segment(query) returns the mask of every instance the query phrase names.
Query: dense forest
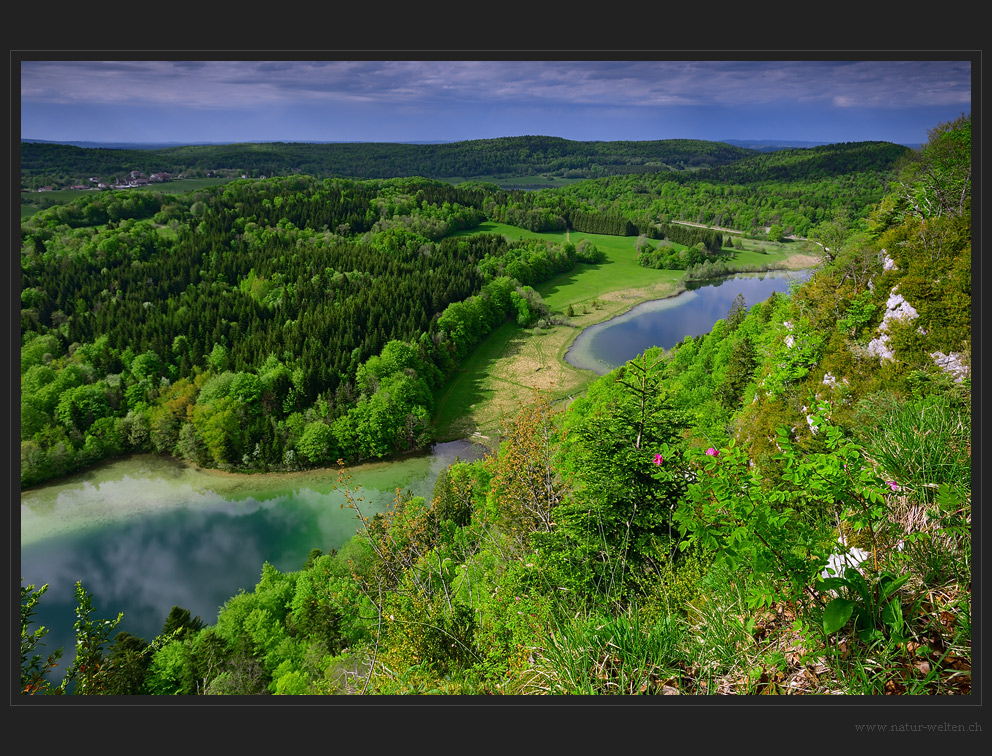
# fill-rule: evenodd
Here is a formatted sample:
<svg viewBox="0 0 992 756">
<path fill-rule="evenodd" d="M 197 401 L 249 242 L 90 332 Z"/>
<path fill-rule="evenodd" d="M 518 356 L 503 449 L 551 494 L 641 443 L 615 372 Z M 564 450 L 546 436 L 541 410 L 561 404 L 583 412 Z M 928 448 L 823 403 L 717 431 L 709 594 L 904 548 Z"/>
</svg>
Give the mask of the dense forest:
<svg viewBox="0 0 992 756">
<path fill-rule="evenodd" d="M 21 146 L 22 189 L 80 184 L 94 177 L 110 178 L 128 175 L 132 171 L 195 175 L 222 173 L 255 177 L 295 174 L 363 179 L 420 176 L 428 178 L 507 178 L 539 174 L 562 178 L 592 178 L 617 174 L 674 171 L 726 165 L 756 152 L 722 143 L 694 140 L 583 142 L 543 136 L 524 136 L 433 144 L 367 143 L 275 143 L 183 146 L 149 150 L 127 149 L 96 149 L 49 143 L 23 142 Z"/>
<path fill-rule="evenodd" d="M 543 312 L 532 285 L 594 258 L 595 250 L 535 241 L 510 241 L 494 235 L 451 236 L 479 224 L 481 193 L 423 179 L 361 182 L 300 177 L 241 182 L 184 197 L 113 193 L 96 210 L 104 224 L 74 227 L 64 222 L 68 212 L 90 217 L 97 201 L 46 210 L 25 223 L 22 263 L 21 483 L 29 485 L 122 453 L 144 449 L 175 453 L 203 465 L 268 470 L 381 457 L 429 444 L 433 392 L 484 334 L 510 316 L 527 326 Z"/>
<path fill-rule="evenodd" d="M 146 450 L 172 453 L 201 465 L 253 471 L 288 470 L 346 460 L 376 459 L 430 444 L 434 395 L 471 348 L 508 317 L 524 326 L 553 318 L 532 287 L 599 257 L 594 247 L 463 234 L 487 219 L 535 231 L 571 229 L 619 236 L 639 234 L 658 246 L 638 244 L 639 263 L 651 267 L 686 270 L 727 261 L 734 253 L 720 232 L 666 222 L 654 210 L 657 194 L 591 179 L 576 205 L 577 191 L 537 192 L 505 191 L 490 183 L 465 182 L 456 186 L 425 178 L 358 180 L 298 176 L 242 180 L 181 195 L 152 191 L 87 192 L 73 202 L 45 209 L 22 223 L 21 281 L 21 483 L 29 486 L 127 452 Z M 903 153 L 883 144 L 865 144 L 815 152 L 818 176 L 832 163 L 839 171 L 823 184 L 861 186 L 870 196 L 882 196 L 885 172 Z M 785 217 L 801 182 L 770 183 L 767 171 L 756 172 L 757 185 L 734 184 L 736 207 L 759 206 L 748 215 L 770 225 Z M 852 209 L 850 193 L 826 192 L 807 195 L 805 223 L 824 216 L 823 233 L 860 221 L 866 210 Z M 756 160 L 806 166 L 809 161 L 773 154 Z"/>
<path fill-rule="evenodd" d="M 907 148 L 888 143 L 863 142 L 781 151 L 758 155 L 705 171 L 618 176 L 579 183 L 553 190 L 539 190 L 532 201 L 557 213 L 615 214 L 626 218 L 642 232 L 659 222 L 685 221 L 752 232 L 775 225 L 784 233 L 805 237 L 816 233 L 820 225 L 840 223 L 848 227 L 862 220 L 886 193 L 883 178 L 911 153 Z"/>
<path fill-rule="evenodd" d="M 22 586 L 21 682 L 24 693 L 221 694 L 461 693 L 465 694 L 970 693 L 971 643 L 971 119 L 935 126 L 917 153 L 877 143 L 771 153 L 722 168 L 599 178 L 557 190 L 522 193 L 476 183 L 452 186 L 426 178 L 364 180 L 294 176 L 242 181 L 188 195 L 107 193 L 39 213 L 22 225 L 21 461 L 23 486 L 129 450 L 153 449 L 232 469 L 282 469 L 385 456 L 429 443 L 432 394 L 496 324 L 554 318 L 532 286 L 597 259 L 595 248 L 469 233 L 485 219 L 531 227 L 589 228 L 598 212 L 617 221 L 607 233 L 643 236 L 646 246 L 719 258 L 734 251 L 719 233 L 675 229 L 680 218 L 755 233 L 774 226 L 821 241 L 824 261 L 812 279 L 789 295 L 736 305 L 710 332 L 667 351 L 653 349 L 599 379 L 565 407 L 539 394 L 507 420 L 499 447 L 479 462 L 457 462 L 439 477 L 430 500 L 401 494 L 388 514 L 368 516 L 352 498 L 361 529 L 342 549 L 314 552 L 295 573 L 263 565 L 256 589 L 230 597 L 211 626 L 176 606 L 154 640 L 114 632 L 115 621 L 92 621 L 91 596 L 78 584 L 77 655 L 58 684 L 43 676 L 59 659 L 37 653 L 44 633 L 29 626 L 45 587 Z"/>
</svg>

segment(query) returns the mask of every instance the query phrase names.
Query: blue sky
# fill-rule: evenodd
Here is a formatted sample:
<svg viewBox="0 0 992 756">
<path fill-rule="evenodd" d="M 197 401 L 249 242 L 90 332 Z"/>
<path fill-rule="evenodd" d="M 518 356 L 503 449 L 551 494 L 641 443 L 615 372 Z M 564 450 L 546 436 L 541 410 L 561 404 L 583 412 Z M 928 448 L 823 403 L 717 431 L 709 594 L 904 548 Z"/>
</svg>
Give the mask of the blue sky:
<svg viewBox="0 0 992 756">
<path fill-rule="evenodd" d="M 427 60 L 241 61 L 197 60 L 21 61 L 21 137 L 61 141 L 202 142 L 299 141 L 449 141 L 533 134 L 557 136 L 578 140 L 723 139 L 769 139 L 832 142 L 877 140 L 908 144 L 925 143 L 928 129 L 971 111 L 971 61 L 963 54 L 960 60 L 575 60 L 491 60 L 435 61 Z"/>
</svg>

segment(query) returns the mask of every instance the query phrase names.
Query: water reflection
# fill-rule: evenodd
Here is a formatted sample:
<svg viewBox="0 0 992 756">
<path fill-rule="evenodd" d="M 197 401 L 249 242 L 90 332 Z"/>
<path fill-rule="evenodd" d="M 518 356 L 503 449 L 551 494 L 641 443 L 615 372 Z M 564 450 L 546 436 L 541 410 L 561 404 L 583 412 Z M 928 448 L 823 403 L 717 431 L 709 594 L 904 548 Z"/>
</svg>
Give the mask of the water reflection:
<svg viewBox="0 0 992 756">
<path fill-rule="evenodd" d="M 241 589 L 252 590 L 266 561 L 282 571 L 300 570 L 311 549 L 340 548 L 356 531 L 359 524 L 354 512 L 345 506 L 345 494 L 335 489 L 337 470 L 265 476 L 227 476 L 200 470 L 173 460 L 148 455 L 115 462 L 52 485 L 22 493 L 21 573 L 25 584 L 50 584 L 38 607 L 35 623 L 51 628 L 42 651 L 63 647 L 69 657 L 74 643 L 74 584 L 78 579 L 94 597 L 94 618 L 114 618 L 120 610 L 126 614 L 120 628 L 150 641 L 158 633 L 170 609 L 178 604 L 212 625 L 222 604 Z M 355 468 L 351 485 L 358 488 L 366 515 L 385 510 L 392 503 L 397 486 L 415 495 L 430 496 L 437 474 L 456 458 L 477 459 L 484 450 L 465 441 L 437 445 L 433 454 Z M 69 660 L 65 657 L 55 675 L 59 678 Z"/>
<path fill-rule="evenodd" d="M 716 321 L 725 318 L 739 293 L 743 296 L 748 307 L 767 298 L 774 292 L 788 292 L 791 283 L 809 278 L 810 271 L 783 272 L 737 276 L 694 283 L 678 296 L 646 302 L 615 318 L 589 327 L 578 336 L 566 355 L 566 361 L 575 366 L 603 374 L 637 356 L 650 347 L 672 348 L 686 337 L 708 333 Z"/>
</svg>

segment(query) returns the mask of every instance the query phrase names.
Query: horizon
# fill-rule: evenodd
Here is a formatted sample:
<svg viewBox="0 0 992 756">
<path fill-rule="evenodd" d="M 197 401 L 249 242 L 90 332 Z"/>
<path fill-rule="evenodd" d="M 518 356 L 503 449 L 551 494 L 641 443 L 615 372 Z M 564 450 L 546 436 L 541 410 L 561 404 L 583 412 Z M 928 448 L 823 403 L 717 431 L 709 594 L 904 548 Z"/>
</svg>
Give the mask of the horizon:
<svg viewBox="0 0 992 756">
<path fill-rule="evenodd" d="M 927 142 L 929 130 L 971 111 L 971 60 L 850 60 L 406 61 L 202 61 L 192 60 L 28 61 L 21 61 L 20 132 L 23 140 L 139 144 L 347 143 L 444 143 L 530 135 L 556 136 L 573 141 L 643 141 L 686 139 L 720 142 L 737 141 L 831 143 L 881 141 L 912 146 Z"/>
<path fill-rule="evenodd" d="M 159 148 L 194 146 L 235 146 L 241 144 L 402 144 L 423 146 L 432 145 L 455 144 L 466 141 L 481 141 L 476 139 L 452 140 L 376 141 L 365 140 L 355 141 L 329 140 L 294 140 L 276 139 L 251 142 L 207 141 L 180 142 L 176 141 L 162 142 L 157 141 L 139 142 L 78 140 L 48 140 L 22 136 L 20 142 L 52 144 L 95 148 L 122 149 L 129 147 L 150 149 Z M 783 138 L 781 139 L 719 139 L 694 141 L 708 141 L 743 146 L 750 144 L 794 147 L 830 145 L 835 143 Z M 482 139 L 541 137 L 541 138 L 561 138 L 567 141 L 675 141 L 673 140 L 573 140 L 549 134 L 527 134 Z M 919 148 L 923 142 L 914 143 L 893 143 L 912 148 Z M 885 140 L 864 140 L 868 141 L 887 141 Z M 692 136 L 685 139 L 693 140 Z"/>
</svg>

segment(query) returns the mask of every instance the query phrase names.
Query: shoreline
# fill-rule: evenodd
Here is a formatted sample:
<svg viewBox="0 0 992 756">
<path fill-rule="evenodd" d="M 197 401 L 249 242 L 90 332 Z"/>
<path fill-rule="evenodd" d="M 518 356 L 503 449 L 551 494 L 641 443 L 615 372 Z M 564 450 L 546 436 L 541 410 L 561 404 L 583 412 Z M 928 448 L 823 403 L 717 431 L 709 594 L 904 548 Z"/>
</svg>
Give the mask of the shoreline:
<svg viewBox="0 0 992 756">
<path fill-rule="evenodd" d="M 571 363 L 567 358 L 577 339 L 585 332 L 595 327 L 626 316 L 636 308 L 650 302 L 660 302 L 678 297 L 690 290 L 686 288 L 687 279 L 683 278 L 677 282 L 675 292 L 662 296 L 648 295 L 631 301 L 628 307 L 582 326 L 565 344 L 559 355 L 559 359 L 568 366 L 577 370 L 592 372 L 598 377 L 604 375 L 618 366 L 611 367 L 603 373 L 597 373 L 593 368 L 585 367 Z M 771 274 L 784 271 L 789 272 L 796 272 L 813 268 L 821 262 L 820 258 L 800 253 L 795 253 L 781 262 L 784 267 L 763 271 L 751 272 L 747 271 L 731 272 L 717 278 L 733 278 L 738 276 Z M 703 281 L 711 279 L 692 279 L 696 281 Z M 617 292 L 607 292 L 606 296 Z"/>
<path fill-rule="evenodd" d="M 510 414 L 536 390 L 548 393 L 553 402 L 567 401 L 581 395 L 592 382 L 600 377 L 594 370 L 573 365 L 564 358 L 584 330 L 623 315 L 642 303 L 675 297 L 687 290 L 684 282 L 667 280 L 645 285 L 591 292 L 582 298 L 559 301 L 554 306 L 560 313 L 570 304 L 577 308 L 587 307 L 596 300 L 597 307 L 570 319 L 570 325 L 557 325 L 545 330 L 503 326 L 478 345 L 463 363 L 461 373 L 438 397 L 434 416 L 436 437 L 440 440 L 471 437 L 475 434 L 498 438 L 502 418 Z M 820 258 L 797 252 L 779 261 L 786 271 L 806 270 L 821 262 Z M 448 406 L 451 401 L 461 402 L 460 411 L 456 416 Z"/>
<path fill-rule="evenodd" d="M 89 478 L 110 466 L 153 460 L 152 464 L 171 465 L 179 472 L 186 471 L 234 483 L 260 480 L 270 476 L 277 476 L 289 480 L 296 478 L 332 476 L 344 472 L 348 474 L 358 471 L 373 471 L 383 466 L 410 459 L 432 456 L 435 445 L 463 442 L 487 448 L 479 439 L 463 438 L 436 441 L 427 449 L 409 451 L 384 459 L 337 466 L 327 466 L 295 470 L 271 470 L 251 472 L 205 467 L 189 460 L 162 452 L 136 452 L 103 459 L 88 467 L 20 489 L 21 498 L 60 486 L 80 486 L 90 482 Z"/>
<path fill-rule="evenodd" d="M 606 290 L 591 299 L 602 303 L 601 307 L 581 317 L 593 316 L 580 325 L 556 326 L 549 330 L 549 334 L 563 327 L 572 331 L 555 349 L 553 358 L 561 372 L 574 374 L 575 381 L 569 382 L 569 388 L 556 389 L 556 401 L 580 392 L 601 374 L 592 369 L 571 364 L 566 358 L 577 338 L 589 328 L 625 315 L 636 307 L 647 302 L 674 298 L 686 291 L 684 278 L 674 282 L 664 282 L 648 286 Z M 52 486 L 86 482 L 85 477 L 109 465 L 126 461 L 139 456 L 160 457 L 217 478 L 253 480 L 270 475 L 293 476 L 322 475 L 343 470 L 371 470 L 376 466 L 431 453 L 431 449 L 407 452 L 381 460 L 360 462 L 353 465 L 332 466 L 299 470 L 277 470 L 248 472 L 199 466 L 195 463 L 169 454 L 150 452 L 140 452 L 103 459 L 88 467 L 20 489 L 21 496 Z M 490 452 L 494 447 L 489 436 L 482 433 L 480 422 L 473 431 L 453 433 L 440 433 L 437 426 L 434 445 L 462 441 L 479 446 Z M 781 261 L 785 270 L 797 271 L 814 267 L 822 261 L 819 257 L 797 252 Z M 523 332 L 527 341 L 533 340 L 535 333 L 533 328 Z M 544 352 L 537 347 L 542 363 L 547 361 Z M 442 404 L 451 391 L 450 386 L 437 406 Z M 530 385 L 531 389 L 541 389 L 540 385 Z M 582 300 L 570 304 L 586 305 Z M 729 272 L 727 276 L 744 275 Z M 554 388 L 553 384 L 542 388 Z M 537 370 L 545 368 L 543 363 Z"/>
<path fill-rule="evenodd" d="M 449 446 L 423 453 L 349 468 L 318 468 L 302 471 L 255 473 L 235 473 L 200 467 L 168 455 L 141 453 L 106 461 L 99 466 L 22 492 L 19 513 L 20 544 L 22 548 L 55 538 L 92 529 L 98 529 L 144 517 L 181 509 L 210 511 L 218 507 L 243 514 L 275 505 L 284 497 L 297 498 L 300 493 L 310 491 L 303 498 L 332 498 L 334 505 L 348 491 L 360 499 L 393 498 L 396 489 L 420 488 L 424 479 L 436 476 L 436 466 L 446 466 L 456 459 L 475 459 L 474 449 L 483 445 L 463 438 Z"/>
</svg>

